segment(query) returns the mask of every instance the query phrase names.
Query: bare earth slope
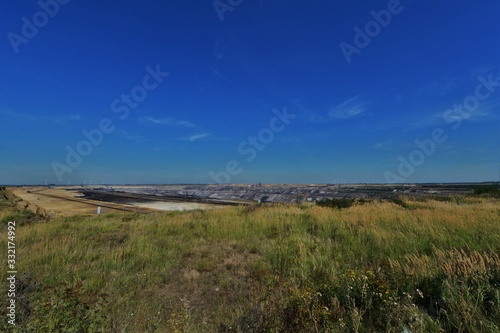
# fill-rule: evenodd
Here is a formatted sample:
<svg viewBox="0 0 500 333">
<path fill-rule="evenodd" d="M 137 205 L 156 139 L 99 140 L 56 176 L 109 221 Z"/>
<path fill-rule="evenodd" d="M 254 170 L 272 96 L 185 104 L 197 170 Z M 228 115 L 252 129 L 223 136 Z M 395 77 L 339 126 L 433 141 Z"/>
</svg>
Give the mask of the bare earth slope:
<svg viewBox="0 0 500 333">
<path fill-rule="evenodd" d="M 9 188 L 14 194 L 25 201 L 28 209 L 34 211 L 42 209 L 49 215 L 61 215 L 66 216 L 78 214 L 97 214 L 97 207 L 101 207 L 101 212 L 115 212 L 124 211 L 147 212 L 154 212 L 154 209 L 139 207 L 128 205 L 96 201 L 82 198 L 79 193 L 68 188 L 27 187 Z"/>
</svg>

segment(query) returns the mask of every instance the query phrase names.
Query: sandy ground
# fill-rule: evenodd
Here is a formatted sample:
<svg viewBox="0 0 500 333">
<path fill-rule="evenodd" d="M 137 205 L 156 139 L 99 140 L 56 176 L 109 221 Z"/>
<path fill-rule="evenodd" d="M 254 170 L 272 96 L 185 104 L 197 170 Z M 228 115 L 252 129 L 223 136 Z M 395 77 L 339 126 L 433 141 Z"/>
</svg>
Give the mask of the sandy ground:
<svg viewBox="0 0 500 333">
<path fill-rule="evenodd" d="M 77 192 L 73 190 L 67 191 L 66 188 L 28 187 L 20 187 L 16 188 L 10 188 L 11 191 L 26 202 L 27 208 L 33 211 L 39 207 L 43 209 L 47 215 L 59 215 L 68 216 L 78 214 L 97 214 L 97 207 L 101 206 L 101 213 L 112 212 L 122 212 L 125 210 L 150 212 L 150 209 L 142 209 L 138 207 L 135 210 L 133 206 L 128 207 L 125 205 L 88 200 L 81 198 Z"/>
<path fill-rule="evenodd" d="M 23 208 L 36 212 L 48 215 L 52 215 L 69 216 L 79 214 L 97 214 L 97 207 L 101 207 L 101 213 L 130 211 L 135 212 L 142 212 L 146 213 L 151 212 L 179 210 L 210 209 L 222 206 L 188 202 L 147 202 L 124 204 L 91 200 L 85 199 L 72 187 L 61 187 L 51 188 L 39 186 L 41 187 L 21 187 L 9 188 L 14 194 L 24 201 L 17 204 Z"/>
</svg>

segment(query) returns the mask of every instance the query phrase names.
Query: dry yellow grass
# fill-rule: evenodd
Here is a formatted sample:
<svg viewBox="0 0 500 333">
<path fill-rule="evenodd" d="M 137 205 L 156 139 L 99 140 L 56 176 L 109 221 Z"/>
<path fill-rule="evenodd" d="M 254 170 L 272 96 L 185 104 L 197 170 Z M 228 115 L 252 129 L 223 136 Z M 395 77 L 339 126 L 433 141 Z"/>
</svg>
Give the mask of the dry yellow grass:
<svg viewBox="0 0 500 333">
<path fill-rule="evenodd" d="M 127 332 L 196 332 L 231 331 L 228 327 L 245 327 L 251 323 L 259 330 L 280 331 L 308 331 L 306 327 L 323 327 L 323 331 L 338 332 L 363 327 L 373 331 L 390 330 L 400 332 L 407 326 L 416 331 L 437 331 L 457 326 L 492 332 L 499 326 L 499 303 L 489 303 L 500 287 L 491 282 L 500 275 L 500 203 L 499 199 L 467 198 L 455 201 L 416 201 L 406 198 L 408 210 L 391 202 L 372 202 L 340 210 L 306 204 L 224 208 L 206 211 L 174 212 L 145 215 L 121 213 L 104 214 L 100 219 L 94 216 L 57 217 L 43 222 L 32 221 L 6 204 L 0 211 L 1 222 L 12 219 L 23 220 L 17 231 L 18 269 L 25 292 L 26 312 L 20 312 L 20 327 L 43 331 L 47 323 L 67 327 L 72 324 L 64 307 L 43 307 L 40 302 L 55 300 L 71 304 L 82 312 L 82 325 L 98 324 L 102 331 Z M 431 294 L 440 290 L 467 295 L 451 303 L 432 304 L 448 311 L 449 318 L 445 318 L 428 305 L 443 295 Z M 87 305 L 101 302 L 101 293 L 106 301 L 98 313 L 88 312 Z M 480 290 L 465 288 L 461 281 L 481 281 Z M 418 297 L 417 286 L 423 290 L 426 299 L 413 308 L 411 303 Z M 470 298 L 479 304 L 476 310 L 467 312 L 463 308 Z M 0 232 L 0 247 L 6 248 L 6 231 L 4 227 Z M 64 287 L 75 291 L 75 299 L 64 295 Z M 467 319 L 461 322 L 459 314 L 467 314 Z M 424 291 L 427 281 L 434 287 Z M 446 300 L 455 300 L 446 293 Z M 480 294 L 489 295 L 482 300 Z M 0 277 L 6 279 L 4 270 Z"/>
<path fill-rule="evenodd" d="M 487 252 L 481 252 L 464 248 L 460 249 L 444 250 L 433 248 L 432 255 L 424 255 L 410 254 L 405 256 L 403 260 L 393 260 L 389 258 L 389 262 L 391 269 L 417 278 L 429 276 L 434 276 L 442 273 L 446 278 L 461 277 L 467 278 L 476 275 L 483 275 L 488 276 L 496 271 L 500 271 L 500 258 L 499 254 L 491 251 Z"/>
</svg>

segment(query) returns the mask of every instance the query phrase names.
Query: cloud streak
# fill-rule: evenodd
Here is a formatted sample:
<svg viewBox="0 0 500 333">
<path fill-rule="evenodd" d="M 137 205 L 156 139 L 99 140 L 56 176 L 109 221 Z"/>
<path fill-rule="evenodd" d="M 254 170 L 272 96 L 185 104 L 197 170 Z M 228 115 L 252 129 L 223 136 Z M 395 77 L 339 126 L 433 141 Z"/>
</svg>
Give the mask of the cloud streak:
<svg viewBox="0 0 500 333">
<path fill-rule="evenodd" d="M 26 121 L 39 121 L 59 123 L 63 123 L 69 121 L 80 121 L 84 119 L 78 114 L 73 114 L 54 116 L 50 117 L 37 115 L 28 113 L 14 112 L 7 110 L 2 111 L 2 113 L 9 117 Z"/>
<path fill-rule="evenodd" d="M 190 137 L 185 137 L 181 138 L 181 140 L 191 142 L 193 142 L 197 140 L 205 138 L 211 135 L 210 133 L 200 133 L 202 134 L 197 134 L 189 136 Z"/>
<path fill-rule="evenodd" d="M 191 128 L 196 127 L 196 125 L 188 121 L 183 120 L 179 120 L 171 117 L 163 118 L 156 118 L 148 116 L 143 118 L 144 121 L 154 124 L 158 125 L 169 126 L 182 127 Z"/>
<path fill-rule="evenodd" d="M 143 135 L 139 133 L 131 133 L 121 130 L 118 132 L 126 139 L 130 141 L 138 142 L 142 142 L 146 141 L 146 137 Z"/>
<path fill-rule="evenodd" d="M 78 114 L 71 114 L 69 115 L 58 116 L 51 119 L 53 120 L 51 121 L 63 123 L 67 121 L 80 121 L 84 119 Z"/>
<path fill-rule="evenodd" d="M 347 119 L 359 116 L 366 111 L 366 106 L 367 102 L 361 100 L 361 96 L 357 96 L 346 100 L 337 106 L 330 110 L 329 115 L 331 118 L 338 119 Z"/>
</svg>

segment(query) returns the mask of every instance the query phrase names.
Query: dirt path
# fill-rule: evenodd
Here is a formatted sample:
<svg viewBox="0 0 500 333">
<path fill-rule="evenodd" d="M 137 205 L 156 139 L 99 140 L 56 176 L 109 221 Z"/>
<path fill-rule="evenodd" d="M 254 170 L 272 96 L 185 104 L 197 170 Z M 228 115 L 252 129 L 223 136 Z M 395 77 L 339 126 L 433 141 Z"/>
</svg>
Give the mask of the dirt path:
<svg viewBox="0 0 500 333">
<path fill-rule="evenodd" d="M 149 213 L 158 211 L 158 210 L 113 203 L 104 202 L 89 200 L 80 197 L 78 192 L 70 188 L 25 187 L 8 188 L 8 189 L 25 202 L 20 203 L 21 206 L 32 211 L 44 212 L 48 215 L 57 215 L 68 216 L 78 214 L 97 214 L 97 207 L 101 207 L 101 213 L 112 212 L 124 212 L 122 211 Z"/>
</svg>

